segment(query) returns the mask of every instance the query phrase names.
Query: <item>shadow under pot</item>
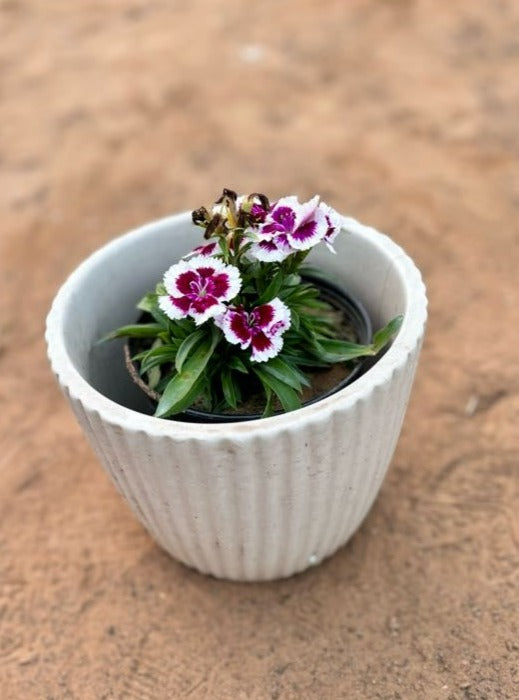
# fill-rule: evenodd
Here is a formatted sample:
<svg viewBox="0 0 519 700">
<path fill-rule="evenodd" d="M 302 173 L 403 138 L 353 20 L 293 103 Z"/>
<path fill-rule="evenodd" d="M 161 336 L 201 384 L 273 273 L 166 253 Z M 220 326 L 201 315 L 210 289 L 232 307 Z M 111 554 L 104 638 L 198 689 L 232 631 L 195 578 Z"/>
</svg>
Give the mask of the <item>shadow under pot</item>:
<svg viewBox="0 0 519 700">
<path fill-rule="evenodd" d="M 305 275 L 304 280 L 312 283 L 320 290 L 319 298 L 328 303 L 337 314 L 338 338 L 364 345 L 372 342 L 372 324 L 367 312 L 360 302 L 346 293 L 338 286 L 325 279 Z M 378 358 L 366 357 L 353 360 L 348 362 L 338 363 L 326 368 L 305 368 L 311 386 L 305 388 L 302 395 L 302 405 L 305 406 L 323 399 L 340 390 L 362 375 Z M 264 398 L 259 387 L 251 387 L 249 398 L 242 404 L 241 410 L 229 410 L 225 412 L 210 412 L 202 408 L 192 407 L 175 416 L 174 420 L 193 423 L 225 423 L 257 420 L 262 417 Z M 124 344 L 124 353 L 126 366 L 132 379 L 149 398 L 150 410 L 154 411 L 161 395 L 149 387 L 140 375 L 138 363 L 131 360 L 133 356 L 147 348 L 143 346 L 143 339 L 131 338 Z M 280 409 L 273 414 L 283 413 Z"/>
</svg>

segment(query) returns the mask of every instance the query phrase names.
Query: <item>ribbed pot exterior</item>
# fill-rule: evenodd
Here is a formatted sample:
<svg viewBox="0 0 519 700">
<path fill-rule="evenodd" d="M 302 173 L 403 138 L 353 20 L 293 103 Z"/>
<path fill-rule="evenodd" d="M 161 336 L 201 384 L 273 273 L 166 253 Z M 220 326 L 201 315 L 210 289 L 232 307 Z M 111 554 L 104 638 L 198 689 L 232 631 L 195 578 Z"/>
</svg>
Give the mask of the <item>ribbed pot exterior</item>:
<svg viewBox="0 0 519 700">
<path fill-rule="evenodd" d="M 289 576 L 321 561 L 346 542 L 364 519 L 378 492 L 396 446 L 411 389 L 423 335 L 426 300 L 420 276 L 406 255 L 390 242 L 388 257 L 403 270 L 408 266 L 417 302 L 406 293 L 400 295 L 416 328 L 408 329 L 404 345 L 395 352 L 400 336 L 383 358 L 360 379 L 328 399 L 293 413 L 257 421 L 206 426 L 156 419 L 118 405 L 99 393 L 82 376 L 79 385 L 77 375 L 59 366 L 68 350 L 58 347 L 56 333 L 63 332 L 64 316 L 53 308 L 49 317 L 47 336 L 52 365 L 77 417 L 95 451 L 122 496 L 157 542 L 175 558 L 207 574 L 234 580 L 266 580 Z"/>
</svg>

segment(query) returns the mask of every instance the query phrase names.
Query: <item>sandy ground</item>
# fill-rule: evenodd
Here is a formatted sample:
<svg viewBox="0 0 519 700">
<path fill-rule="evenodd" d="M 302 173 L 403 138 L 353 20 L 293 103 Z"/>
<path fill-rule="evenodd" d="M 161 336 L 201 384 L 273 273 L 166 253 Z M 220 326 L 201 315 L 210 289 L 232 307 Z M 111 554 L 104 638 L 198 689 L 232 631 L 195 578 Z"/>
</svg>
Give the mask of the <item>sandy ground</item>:
<svg viewBox="0 0 519 700">
<path fill-rule="evenodd" d="M 518 248 L 519 178 L 519 7 L 514 0 L 279 1 L 169 0 L 0 0 L 0 401 L 0 695 L 2 699 L 201 698 L 348 698 L 478 700 L 519 697 L 519 497 Z M 49 373 L 42 336 L 45 315 L 58 285 L 84 256 L 119 232 L 161 215 L 209 203 L 224 185 L 243 191 L 322 196 L 338 209 L 390 233 L 418 261 L 429 287 L 431 319 L 414 392 L 395 459 L 373 510 L 351 542 L 323 565 L 288 581 L 258 585 L 229 584 L 198 575 L 166 556 L 133 518 L 93 456 Z"/>
</svg>

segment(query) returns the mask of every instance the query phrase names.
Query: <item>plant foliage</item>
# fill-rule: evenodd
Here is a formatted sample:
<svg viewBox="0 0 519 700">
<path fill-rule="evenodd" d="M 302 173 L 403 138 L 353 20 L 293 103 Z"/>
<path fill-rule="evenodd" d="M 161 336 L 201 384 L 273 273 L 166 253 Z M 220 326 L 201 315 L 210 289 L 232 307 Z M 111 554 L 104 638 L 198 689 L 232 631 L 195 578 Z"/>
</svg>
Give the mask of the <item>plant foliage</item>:
<svg viewBox="0 0 519 700">
<path fill-rule="evenodd" d="M 291 411 L 301 407 L 301 394 L 310 384 L 311 371 L 338 363 L 354 363 L 363 357 L 379 355 L 398 331 L 403 319 L 397 316 L 375 333 L 370 344 L 359 344 L 339 336 L 336 311 L 322 299 L 318 287 L 302 275 L 305 258 L 315 245 L 326 244 L 333 252 L 333 242 L 343 229 L 343 218 L 316 197 L 303 205 L 294 197 L 285 197 L 272 204 L 261 193 L 239 198 L 231 190 L 225 190 L 210 212 L 204 207 L 193 212 L 193 222 L 204 229 L 206 241 L 167 270 L 162 281 L 137 304 L 142 316 L 141 322 L 116 329 L 104 339 L 128 337 L 136 350 L 132 358 L 147 386 L 159 395 L 155 415 L 164 418 L 175 416 L 192 406 L 216 413 L 238 411 L 252 394 L 262 396 L 262 414 L 267 417 L 277 409 Z"/>
</svg>

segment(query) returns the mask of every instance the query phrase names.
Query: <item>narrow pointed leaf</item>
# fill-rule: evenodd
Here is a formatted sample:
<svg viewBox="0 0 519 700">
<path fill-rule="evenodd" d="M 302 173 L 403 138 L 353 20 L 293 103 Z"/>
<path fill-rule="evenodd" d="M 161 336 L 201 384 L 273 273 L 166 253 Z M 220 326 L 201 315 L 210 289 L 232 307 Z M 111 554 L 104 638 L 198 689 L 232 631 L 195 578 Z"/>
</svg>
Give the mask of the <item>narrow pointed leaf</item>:
<svg viewBox="0 0 519 700">
<path fill-rule="evenodd" d="M 299 331 L 300 327 L 300 317 L 298 313 L 293 309 L 291 309 L 291 313 L 290 324 L 291 328 L 295 331 Z"/>
<path fill-rule="evenodd" d="M 156 286 L 155 292 L 157 296 L 167 295 L 167 291 L 163 282 L 161 280 Z"/>
<path fill-rule="evenodd" d="M 264 386 L 272 390 L 279 400 L 284 410 L 288 412 L 300 408 L 301 402 L 295 390 L 270 374 L 263 369 L 265 368 L 253 366 L 253 370 Z"/>
<path fill-rule="evenodd" d="M 375 351 L 372 345 L 362 345 L 353 343 L 346 341 L 326 339 L 321 339 L 316 342 L 317 353 L 324 361 L 332 363 L 352 360 L 359 357 L 375 355 Z"/>
<path fill-rule="evenodd" d="M 139 338 L 156 337 L 162 329 L 162 326 L 156 323 L 150 323 L 148 324 L 134 324 L 123 326 L 113 331 L 106 335 L 97 342 L 101 343 L 105 341 L 123 337 L 132 337 Z"/>
<path fill-rule="evenodd" d="M 225 400 L 230 407 L 234 409 L 237 409 L 238 402 L 240 398 L 238 389 L 233 379 L 232 374 L 226 367 L 222 372 L 221 377 L 221 384 L 223 393 Z"/>
<path fill-rule="evenodd" d="M 147 293 L 137 304 L 137 308 L 143 311 L 150 313 L 152 309 L 156 306 L 156 300 L 157 298 L 155 294 L 151 293 Z"/>
<path fill-rule="evenodd" d="M 248 374 L 248 369 L 240 358 L 234 355 L 227 359 L 226 361 L 229 367 L 244 374 Z"/>
<path fill-rule="evenodd" d="M 399 315 L 389 321 L 387 325 L 375 333 L 373 339 L 374 352 L 377 353 L 390 341 L 393 336 L 397 334 L 401 327 L 403 320 L 403 315 Z"/>
<path fill-rule="evenodd" d="M 277 297 L 283 285 L 283 271 L 280 269 L 274 276 L 264 291 L 260 296 L 258 300 L 258 305 L 268 302 Z"/>
<path fill-rule="evenodd" d="M 176 349 L 170 345 L 155 348 L 145 353 L 143 357 L 135 356 L 132 360 L 140 360 L 140 370 L 141 374 L 149 371 L 155 367 L 167 363 L 172 363 L 175 361 L 176 353 Z"/>
<path fill-rule="evenodd" d="M 205 328 L 200 328 L 186 337 L 182 342 L 176 354 L 175 363 L 175 367 L 178 373 L 181 373 L 184 363 L 188 357 L 194 350 L 207 332 Z"/>
<path fill-rule="evenodd" d="M 148 371 L 148 379 L 147 383 L 150 389 L 154 390 L 160 382 L 161 378 L 161 372 L 159 367 L 155 366 Z"/>
<path fill-rule="evenodd" d="M 262 414 L 263 418 L 273 415 L 274 411 L 273 404 L 273 393 L 271 389 L 267 386 L 263 385 L 266 397 L 266 402 L 264 410 Z"/>
<path fill-rule="evenodd" d="M 203 372 L 213 353 L 219 339 L 219 335 L 214 328 L 212 336 L 204 338 L 191 356 L 183 364 L 182 372 L 175 375 L 170 381 L 166 387 L 157 407 L 155 414 L 158 417 L 168 417 L 184 410 L 191 405 L 203 388 Z"/>
<path fill-rule="evenodd" d="M 178 378 L 176 374 L 168 383 L 165 388 L 154 415 L 157 417 L 166 418 L 181 413 L 192 405 L 204 390 L 204 377 L 200 376 L 189 384 L 184 383 L 181 390 L 177 385 L 171 386 Z M 176 400 L 171 403 L 171 407 L 166 410 L 163 399 L 169 389 L 169 395 L 174 394 Z"/>
<path fill-rule="evenodd" d="M 270 360 L 261 367 L 266 372 L 270 374 L 275 378 L 283 382 L 297 391 L 300 392 L 303 386 L 309 386 L 310 384 L 307 378 L 296 368 L 279 357 L 277 357 Z"/>
</svg>

